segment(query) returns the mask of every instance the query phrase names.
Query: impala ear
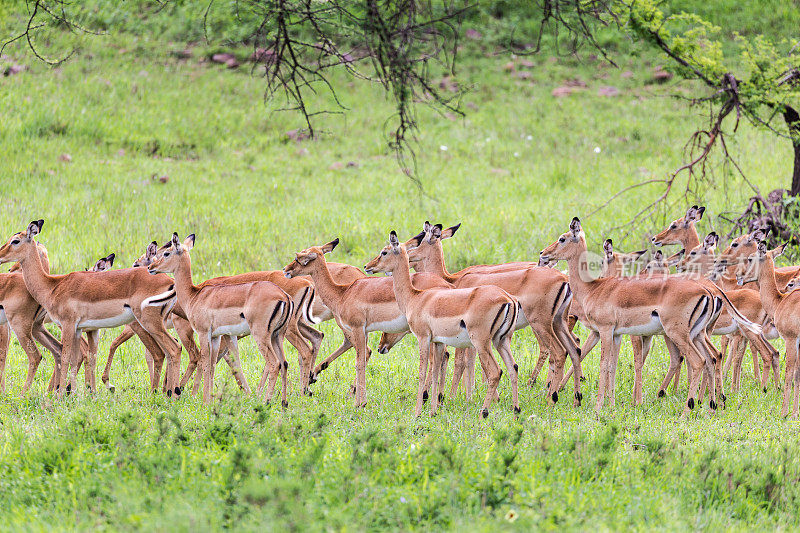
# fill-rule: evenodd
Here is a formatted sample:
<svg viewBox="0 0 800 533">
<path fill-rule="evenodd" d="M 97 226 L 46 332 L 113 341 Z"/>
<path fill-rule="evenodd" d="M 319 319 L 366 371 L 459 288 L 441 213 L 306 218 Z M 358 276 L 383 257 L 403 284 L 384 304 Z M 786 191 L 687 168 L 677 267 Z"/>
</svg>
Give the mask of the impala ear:
<svg viewBox="0 0 800 533">
<path fill-rule="evenodd" d="M 192 233 L 185 238 L 183 242 L 183 246 L 186 250 L 190 250 L 193 248 L 195 241 L 195 235 L 196 234 Z"/>
<path fill-rule="evenodd" d="M 300 264 L 304 266 L 308 265 L 308 263 L 314 259 L 316 259 L 317 255 L 315 252 L 310 252 L 312 253 L 306 254 L 296 253 L 296 259 Z"/>
<path fill-rule="evenodd" d="M 706 209 L 705 206 L 702 206 L 698 207 L 695 220 L 698 221 L 702 219 L 705 209 Z"/>
<path fill-rule="evenodd" d="M 711 232 L 705 237 L 703 245 L 706 249 L 711 248 L 717 246 L 719 240 L 719 236 L 715 232 Z"/>
<path fill-rule="evenodd" d="M 446 229 L 441 232 L 441 239 L 444 239 L 451 238 L 461 226 L 461 223 L 459 223 L 455 225 Z"/>
<path fill-rule="evenodd" d="M 582 231 L 582 228 L 580 220 L 578 217 L 574 217 L 571 222 L 570 225 L 570 229 L 574 235 L 576 235 Z"/>
<path fill-rule="evenodd" d="M 44 220 L 41 219 L 30 222 L 27 229 L 26 235 L 29 240 L 33 238 L 35 235 L 39 234 L 41 230 L 44 223 Z"/>
<path fill-rule="evenodd" d="M 426 234 L 426 232 L 424 231 L 411 238 L 406 242 L 406 246 L 407 250 L 413 249 L 419 247 L 423 241 Z"/>
<path fill-rule="evenodd" d="M 429 241 L 432 245 L 436 239 L 441 240 L 443 237 L 442 228 L 442 224 L 437 224 L 432 226 L 430 230 L 430 237 Z"/>
<path fill-rule="evenodd" d="M 654 253 L 653 258 L 654 260 L 659 262 L 663 261 L 663 252 L 660 250 L 658 250 Z"/>
<path fill-rule="evenodd" d="M 697 205 L 693 205 L 688 209 L 684 218 L 684 227 L 693 222 L 699 219 L 698 212 L 699 210 Z"/>
<path fill-rule="evenodd" d="M 613 257 L 613 243 L 612 239 L 606 239 L 603 244 L 603 248 L 605 252 L 607 258 L 611 258 L 612 255 Z"/>
<path fill-rule="evenodd" d="M 766 233 L 764 229 L 762 228 L 758 228 L 752 232 L 749 237 L 750 241 L 764 241 L 766 238 Z"/>
<path fill-rule="evenodd" d="M 682 249 L 677 252 L 671 256 L 666 259 L 667 265 L 670 266 L 674 266 L 678 264 L 682 259 L 686 252 L 686 249 Z"/>
<path fill-rule="evenodd" d="M 399 240 L 395 231 L 393 229 L 390 233 L 390 236 L 389 241 L 393 248 L 395 248 L 399 247 Z"/>
<path fill-rule="evenodd" d="M 171 241 L 173 248 L 180 253 L 181 251 L 181 246 L 178 235 L 176 232 L 174 232 Z"/>
<path fill-rule="evenodd" d="M 781 256 L 784 253 L 785 249 L 789 243 L 788 244 L 788 241 L 782 244 L 771 250 L 770 251 L 770 255 L 774 258 Z"/>
<path fill-rule="evenodd" d="M 336 247 L 339 243 L 339 239 L 338 237 L 321 247 L 324 254 L 326 254 L 332 252 Z"/>
<path fill-rule="evenodd" d="M 423 226 L 423 231 L 427 233 L 428 232 L 431 230 L 432 226 L 429 221 L 426 220 Z"/>
<path fill-rule="evenodd" d="M 760 257 L 762 257 L 766 256 L 767 252 L 767 246 L 765 241 L 759 241 L 757 247 L 758 253 Z"/>
<path fill-rule="evenodd" d="M 632 259 L 633 260 L 637 260 L 647 253 L 646 249 L 638 251 L 633 252 L 632 251 L 630 255 Z"/>
<path fill-rule="evenodd" d="M 157 242 L 156 241 L 152 241 L 147 247 L 146 252 L 146 258 L 151 258 L 155 256 L 157 252 L 158 246 Z"/>
</svg>

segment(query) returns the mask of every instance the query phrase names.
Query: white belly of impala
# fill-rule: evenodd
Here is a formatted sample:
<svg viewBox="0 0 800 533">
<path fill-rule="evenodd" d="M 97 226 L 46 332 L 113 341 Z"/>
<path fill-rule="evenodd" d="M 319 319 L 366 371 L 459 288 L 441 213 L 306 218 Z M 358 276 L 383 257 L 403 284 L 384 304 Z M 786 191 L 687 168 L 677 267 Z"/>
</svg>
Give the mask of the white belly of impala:
<svg viewBox="0 0 800 533">
<path fill-rule="evenodd" d="M 212 332 L 212 336 L 215 337 L 226 335 L 240 336 L 249 335 L 250 333 L 250 327 L 246 321 L 242 321 L 241 323 L 217 327 Z"/>
<path fill-rule="evenodd" d="M 408 328 L 408 323 L 406 317 L 402 314 L 393 320 L 373 323 L 367 326 L 366 330 L 367 332 L 378 331 L 389 333 L 398 333 L 406 331 Z"/>
<path fill-rule="evenodd" d="M 450 337 L 436 336 L 433 337 L 433 342 L 439 343 L 458 348 L 468 348 L 473 346 L 470 340 L 466 329 L 462 328 L 458 335 Z"/>
<path fill-rule="evenodd" d="M 7 324 L 7 318 L 4 310 L 1 306 L 0 308 L 0 325 Z"/>
<path fill-rule="evenodd" d="M 644 324 L 628 327 L 615 328 L 614 333 L 616 335 L 629 335 L 650 336 L 662 333 L 663 329 L 660 319 L 657 315 L 652 315 L 650 321 Z"/>
<path fill-rule="evenodd" d="M 714 335 L 728 335 L 733 333 L 737 331 L 738 327 L 736 323 L 732 322 L 731 324 L 723 328 L 716 328 L 712 331 Z"/>
<path fill-rule="evenodd" d="M 126 306 L 121 314 L 115 316 L 98 319 L 89 319 L 79 322 L 78 329 L 83 330 L 94 330 L 117 327 L 128 324 L 134 320 L 134 315 L 131 309 Z"/>
</svg>

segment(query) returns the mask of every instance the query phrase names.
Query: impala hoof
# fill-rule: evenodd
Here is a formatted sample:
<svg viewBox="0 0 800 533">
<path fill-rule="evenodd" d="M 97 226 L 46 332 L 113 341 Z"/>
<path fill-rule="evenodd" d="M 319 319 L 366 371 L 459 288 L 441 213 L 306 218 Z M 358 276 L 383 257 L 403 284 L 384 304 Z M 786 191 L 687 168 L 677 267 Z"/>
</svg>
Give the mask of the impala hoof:
<svg viewBox="0 0 800 533">
<path fill-rule="evenodd" d="M 515 408 L 514 406 L 514 413 L 516 414 L 520 414 L 521 412 L 521 411 L 520 407 L 516 406 Z"/>
<path fill-rule="evenodd" d="M 515 363 L 513 367 L 515 372 L 518 372 L 518 365 Z"/>
<path fill-rule="evenodd" d="M 664 397 L 666 394 L 664 390 L 659 390 L 657 394 L 657 397 L 660 398 Z"/>
<path fill-rule="evenodd" d="M 323 362 L 320 367 L 320 371 L 323 371 L 327 369 L 329 364 L 328 362 Z"/>
<path fill-rule="evenodd" d="M 553 392 L 551 396 L 553 403 L 557 403 L 558 401 L 558 395 L 557 391 L 555 392 Z"/>
<path fill-rule="evenodd" d="M 484 419 L 488 417 L 489 413 L 488 409 L 485 408 L 481 410 L 481 415 Z"/>
<path fill-rule="evenodd" d="M 582 393 L 580 392 L 575 392 L 575 399 L 579 401 L 577 402 L 581 402 L 583 397 Z"/>
<path fill-rule="evenodd" d="M 174 389 L 174 393 L 176 396 L 180 396 L 182 394 L 182 390 L 180 386 L 176 386 Z"/>
<path fill-rule="evenodd" d="M 586 382 L 586 377 L 582 375 L 579 377 L 579 381 L 582 382 Z"/>
<path fill-rule="evenodd" d="M 710 406 L 711 410 L 715 411 L 717 409 L 717 405 L 715 401 L 711 400 L 710 401 Z"/>
<path fill-rule="evenodd" d="M 442 404 L 445 398 L 444 394 L 440 393 L 438 395 L 438 402 Z"/>
<path fill-rule="evenodd" d="M 764 387 L 763 389 L 763 393 L 767 393 L 767 387 Z"/>
<path fill-rule="evenodd" d="M 423 403 L 427 401 L 429 396 L 428 393 L 427 389 L 426 391 L 423 391 L 423 396 L 422 394 L 423 402 Z"/>
<path fill-rule="evenodd" d="M 166 394 L 168 398 L 172 396 L 172 392 L 173 392 L 172 390 L 168 390 L 167 389 Z"/>
<path fill-rule="evenodd" d="M 727 399 L 726 395 L 723 393 L 721 393 L 720 396 L 720 398 L 723 404 L 723 408 Z"/>
<path fill-rule="evenodd" d="M 694 408 L 695 404 L 694 398 L 689 398 L 687 404 L 687 406 L 690 410 Z"/>
</svg>

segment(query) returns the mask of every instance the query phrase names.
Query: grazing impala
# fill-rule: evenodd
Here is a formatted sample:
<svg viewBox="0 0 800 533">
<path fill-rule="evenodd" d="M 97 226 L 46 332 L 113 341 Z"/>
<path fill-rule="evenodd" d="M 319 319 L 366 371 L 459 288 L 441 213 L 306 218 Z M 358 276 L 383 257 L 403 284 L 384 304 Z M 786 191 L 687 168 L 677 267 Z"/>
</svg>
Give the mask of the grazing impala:
<svg viewBox="0 0 800 533">
<path fill-rule="evenodd" d="M 61 275 L 50 275 L 44 269 L 34 239 L 44 225 L 41 219 L 30 223 L 25 231 L 12 235 L 0 249 L 0 263 L 16 261 L 20 263 L 25 285 L 33 297 L 45 310 L 52 320 L 62 327 L 63 360 L 57 386 L 63 392 L 67 381 L 67 370 L 70 365 L 69 387 L 75 389 L 77 369 L 81 356 L 80 333 L 86 331 L 89 347 L 85 370 L 91 373 L 91 389 L 95 391 L 94 376 L 99 329 L 114 327 L 137 321 L 145 328 L 159 346 L 169 354 L 171 366 L 180 367 L 180 347 L 165 330 L 160 307 L 174 301 L 175 293 L 172 281 L 168 276 L 150 276 L 142 269 L 113 270 L 95 273 L 82 271 Z M 178 384 L 169 382 L 170 389 Z"/>
<path fill-rule="evenodd" d="M 309 248 L 295 254 L 295 259 L 284 268 L 286 277 L 306 276 L 310 275 L 317 290 L 317 294 L 333 314 L 347 341 L 342 347 L 354 347 L 356 351 L 355 405 L 358 407 L 366 405 L 366 365 L 371 354 L 367 346 L 367 333 L 374 331 L 396 334 L 405 334 L 409 329 L 407 319 L 399 307 L 392 289 L 392 279 L 385 277 L 365 277 L 348 284 L 340 284 L 336 282 L 327 266 L 325 254 L 330 253 L 338 244 L 340 240 L 336 239 L 324 245 Z M 451 287 L 435 275 L 417 274 L 413 277 L 415 285 L 420 288 L 437 287 Z M 324 370 L 333 355 L 321 364 L 319 371 Z M 314 380 L 319 373 L 315 370 Z"/>
<path fill-rule="evenodd" d="M 541 252 L 543 260 L 566 260 L 568 264 L 570 285 L 585 314 L 587 327 L 598 332 L 601 340 L 601 358 L 596 411 L 601 409 L 606 395 L 610 396 L 610 404 L 614 406 L 614 390 L 617 361 L 620 347 L 620 336 L 624 334 L 641 335 L 646 343 L 656 334 L 666 334 L 677 346 L 693 369 L 684 416 L 693 408 L 701 378 L 704 373 L 711 386 L 710 408 L 715 411 L 717 407 L 713 356 L 706 342 L 705 331 L 716 310 L 723 303 L 701 285 L 691 280 L 674 277 L 657 277 L 605 278 L 585 279 L 587 246 L 579 219 L 574 218 L 568 231 Z"/>
<path fill-rule="evenodd" d="M 786 367 L 781 416 L 788 416 L 791 398 L 793 392 L 793 417 L 797 418 L 800 405 L 800 365 L 798 365 L 798 348 L 800 341 L 800 291 L 783 292 L 776 281 L 773 253 L 768 251 L 764 241 L 759 241 L 756 245 L 756 250 L 753 254 L 746 256 L 746 272 L 738 274 L 742 283 L 755 281 L 758 285 L 760 294 L 764 307 L 773 318 L 776 328 L 785 342 L 786 350 Z M 779 248 L 781 253 L 786 244 Z"/>
<path fill-rule="evenodd" d="M 471 288 L 434 288 L 421 290 L 413 286 L 409 268 L 409 260 L 406 249 L 412 242 L 401 244 L 398 239 L 396 233 L 391 231 L 389 244 L 372 260 L 365 266 L 365 272 L 390 273 L 397 302 L 407 319 L 409 327 L 418 340 L 420 357 L 418 390 L 415 414 L 420 416 L 423 405 L 423 397 L 429 361 L 433 360 L 431 371 L 435 374 L 431 386 L 431 415 L 436 413 L 439 401 L 435 376 L 436 371 L 442 368 L 445 346 L 460 348 L 472 347 L 476 348 L 488 382 L 488 387 L 481 412 L 483 417 L 488 417 L 488 408 L 495 397 L 502 372 L 492 354 L 492 345 L 498 351 L 509 373 L 512 390 L 514 412 L 519 413 L 517 378 L 518 367 L 511 354 L 510 341 L 521 308 L 519 302 L 499 287 L 488 285 Z"/>
<path fill-rule="evenodd" d="M 282 380 L 281 398 L 283 407 L 287 406 L 287 363 L 284 357 L 282 344 L 286 328 L 293 315 L 293 302 L 285 292 L 272 282 L 259 281 L 231 284 L 193 285 L 190 253 L 195 241 L 193 233 L 181 244 L 175 232 L 169 246 L 161 249 L 155 259 L 147 268 L 151 274 L 173 273 L 178 303 L 186 314 L 187 318 L 200 340 L 204 388 L 203 401 L 209 403 L 212 399 L 215 367 L 219 354 L 221 336 L 226 336 L 235 367 L 241 373 L 238 343 L 239 336 L 252 335 L 265 361 L 265 367 L 257 390 L 260 394 L 268 377 L 269 381 L 264 396 L 266 401 L 270 402 L 279 372 Z"/>
<path fill-rule="evenodd" d="M 419 272 L 431 272 L 452 283 L 458 288 L 473 288 L 481 286 L 498 286 L 520 302 L 523 311 L 517 318 L 515 329 L 530 325 L 539 342 L 540 355 L 532 375 L 532 379 L 536 377 L 549 354 L 551 360 L 548 397 L 554 403 L 558 398 L 558 390 L 566 356 L 569 355 L 574 367 L 580 369 L 581 352 L 574 337 L 567 327 L 566 316 L 573 297 L 565 275 L 557 270 L 540 266 L 533 262 L 525 262 L 469 267 L 454 274 L 445 269 L 442 240 L 452 237 L 459 228 L 460 224 L 443 230 L 440 224 L 433 226 L 426 222 L 424 232 L 414 238 L 416 244 L 407 248 L 407 253 L 412 266 Z M 474 349 L 470 348 L 464 356 L 459 350 L 455 357 L 456 368 L 451 392 L 455 391 L 461 371 L 465 366 L 470 370 L 474 370 Z M 580 372 L 575 377 L 575 391 L 574 404 L 579 406 L 582 396 L 580 389 Z"/>
</svg>

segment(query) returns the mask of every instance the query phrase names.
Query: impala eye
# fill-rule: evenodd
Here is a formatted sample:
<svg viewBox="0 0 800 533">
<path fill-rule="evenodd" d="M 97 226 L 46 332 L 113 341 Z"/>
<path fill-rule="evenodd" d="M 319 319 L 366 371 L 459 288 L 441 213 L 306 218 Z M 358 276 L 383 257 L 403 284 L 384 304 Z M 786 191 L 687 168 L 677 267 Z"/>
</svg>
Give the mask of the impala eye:
<svg viewBox="0 0 800 533">
<path fill-rule="evenodd" d="M 677 226 L 674 222 L 670 227 L 670 229 L 676 229 L 677 227 Z"/>
<path fill-rule="evenodd" d="M 381 254 L 381 256 L 383 256 L 387 255 L 387 252 L 386 251 L 382 251 Z"/>
<path fill-rule="evenodd" d="M 20 243 L 20 240 L 18 239 L 14 239 L 14 240 L 10 242 L 12 243 L 10 244 L 15 245 Z"/>
<path fill-rule="evenodd" d="M 733 242 L 731 245 L 732 248 L 738 247 L 738 242 Z"/>
<path fill-rule="evenodd" d="M 565 242 L 565 238 L 563 236 L 561 237 L 560 237 L 558 242 L 560 243 L 564 243 Z"/>
<path fill-rule="evenodd" d="M 166 252 L 162 255 L 164 255 L 164 257 L 166 257 L 170 255 L 170 253 L 168 252 Z"/>
</svg>

